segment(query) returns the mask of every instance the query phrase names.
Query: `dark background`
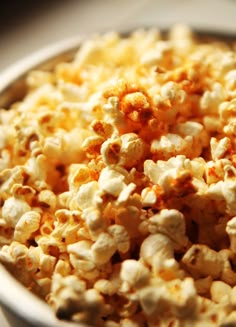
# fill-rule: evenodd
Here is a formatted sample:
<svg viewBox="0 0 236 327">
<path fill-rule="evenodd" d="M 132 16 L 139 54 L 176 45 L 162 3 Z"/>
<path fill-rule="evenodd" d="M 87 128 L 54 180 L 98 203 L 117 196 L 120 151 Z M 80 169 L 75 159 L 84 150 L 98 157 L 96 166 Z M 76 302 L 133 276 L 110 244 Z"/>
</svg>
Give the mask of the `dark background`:
<svg viewBox="0 0 236 327">
<path fill-rule="evenodd" d="M 59 1 L 51 0 L 36 1 L 34 0 L 6 0 L 0 2 L 0 23 L 1 33 L 6 29 L 13 28 L 17 27 L 17 26 L 22 20 L 32 18 L 32 14 L 33 15 L 41 14 L 43 10 L 47 10 L 47 8 Z"/>
<path fill-rule="evenodd" d="M 194 27 L 223 30 L 236 34 L 236 0 L 0 0 L 0 72 L 15 62 L 36 51 L 51 44 L 65 39 L 74 36 L 107 30 L 117 30 L 139 26 L 153 26 L 168 27 L 177 22 L 186 23 Z"/>
</svg>

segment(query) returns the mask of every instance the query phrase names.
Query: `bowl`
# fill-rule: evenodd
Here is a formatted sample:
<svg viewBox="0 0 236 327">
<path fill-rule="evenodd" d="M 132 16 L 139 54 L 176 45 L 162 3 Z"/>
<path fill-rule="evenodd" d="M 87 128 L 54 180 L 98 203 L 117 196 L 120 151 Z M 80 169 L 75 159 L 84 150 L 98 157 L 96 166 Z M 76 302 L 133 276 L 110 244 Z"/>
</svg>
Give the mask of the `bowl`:
<svg viewBox="0 0 236 327">
<path fill-rule="evenodd" d="M 1 263 L 0 266 L 0 304 L 11 326 L 16 327 L 71 327 L 75 326 L 80 327 L 89 327 L 81 323 L 68 322 L 57 319 L 52 309 L 47 304 L 30 292 L 13 277 Z M 27 72 L 37 68 L 45 70 L 51 70 L 58 62 L 65 61 L 71 60 L 82 42 L 87 36 L 79 36 L 59 42 L 30 55 L 4 71 L 0 75 L 0 107 L 9 108 L 12 103 L 23 98 L 27 91 L 25 79 Z M 195 30 L 196 35 L 207 40 L 213 38 L 225 41 L 230 42 L 236 39 L 235 35 L 218 31 Z M 124 34 L 129 34 L 129 32 L 121 32 Z"/>
<path fill-rule="evenodd" d="M 56 318 L 54 313 L 48 305 L 31 293 L 14 278 L 12 277 L 4 266 L 0 263 L 0 302 L 3 311 L 7 319 L 12 327 L 71 327 L 75 326 L 82 327 L 86 327 L 84 324 L 65 322 Z M 14 102 L 22 98 L 26 92 L 26 88 L 25 77 L 28 71 L 38 68 L 45 70 L 51 70 L 58 62 L 71 60 L 85 36 L 77 36 L 54 44 L 32 54 L 16 63 L 4 71 L 0 75 L 0 107 L 8 108 Z"/>
</svg>

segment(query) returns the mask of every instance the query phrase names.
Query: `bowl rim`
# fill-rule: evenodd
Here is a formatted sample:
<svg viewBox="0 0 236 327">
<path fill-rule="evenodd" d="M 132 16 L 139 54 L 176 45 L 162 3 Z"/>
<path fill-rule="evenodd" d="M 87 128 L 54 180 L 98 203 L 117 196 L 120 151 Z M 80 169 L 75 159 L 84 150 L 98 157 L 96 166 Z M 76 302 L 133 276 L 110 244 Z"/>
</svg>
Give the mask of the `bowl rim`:
<svg viewBox="0 0 236 327">
<path fill-rule="evenodd" d="M 9 312 L 18 318 L 22 319 L 31 326 L 50 327 L 87 327 L 89 326 L 82 323 L 77 323 L 69 322 L 57 319 L 53 311 L 47 303 L 42 300 L 32 293 L 12 276 L 2 264 L 0 264 L 0 278 L 1 282 L 0 291 L 0 305 Z"/>
<path fill-rule="evenodd" d="M 50 306 L 45 302 L 32 293 L 7 271 L 3 264 L 0 263 L 0 305 L 11 314 L 24 321 L 30 326 L 51 327 L 88 327 L 88 325 L 81 323 L 75 323 L 58 319 Z M 46 66 L 48 66 L 48 70 L 53 67 L 54 59 L 62 58 L 59 60 L 67 60 L 73 56 L 83 40 L 89 35 L 79 35 L 58 42 L 30 54 L 3 71 L 0 75 L 0 110 L 4 110 L 1 107 L 7 99 L 8 96 L 11 91 L 11 86 L 23 81 L 28 71 Z"/>
<path fill-rule="evenodd" d="M 126 36 L 138 29 L 145 29 L 156 28 L 165 34 L 169 31 L 171 26 L 145 25 L 140 26 L 133 25 L 118 28 L 104 29 L 94 32 L 86 33 L 77 35 L 61 40 L 37 50 L 22 58 L 0 72 L 0 108 L 8 108 L 13 101 L 11 101 L 9 105 L 8 96 L 11 91 L 11 86 L 14 86 L 17 90 L 19 87 L 17 83 L 21 85 L 27 72 L 37 68 L 41 69 L 45 67 L 45 69 L 52 68 L 56 58 L 58 62 L 58 57 L 65 60 L 71 59 L 78 49 L 81 44 L 88 38 L 95 35 L 102 34 L 113 31 L 117 32 L 123 36 Z M 229 42 L 236 41 L 236 31 L 230 30 L 224 30 L 212 27 L 196 26 L 186 23 L 197 37 L 211 38 Z"/>
<path fill-rule="evenodd" d="M 27 73 L 28 72 L 33 69 L 41 68 L 45 66 L 53 66 L 53 60 L 59 56 L 62 60 L 65 56 L 65 60 L 73 56 L 72 55 L 80 45 L 85 38 L 85 35 L 80 35 L 73 37 L 62 40 L 34 52 L 19 60 L 5 69 L 0 73 L 0 108 L 4 106 L 8 101 L 7 99 L 11 90 L 11 86 L 15 84 L 19 81 L 22 81 Z"/>
<path fill-rule="evenodd" d="M 0 75 L 0 108 L 7 100 L 7 94 L 11 91 L 10 87 L 19 81 L 23 81 L 27 72 L 33 69 L 40 68 L 45 65 L 52 66 L 55 59 L 62 58 L 71 58 L 79 48 L 82 42 L 94 34 L 103 34 L 110 31 L 116 31 L 122 35 L 129 35 L 133 30 L 141 29 L 156 28 L 165 33 L 169 29 L 151 25 L 153 26 L 132 26 L 129 28 L 117 29 L 113 28 L 86 34 L 82 34 L 60 41 L 54 43 L 30 54 L 3 71 Z M 19 318 L 24 320 L 32 326 L 51 327 L 89 327 L 82 323 L 76 323 L 64 321 L 57 319 L 53 311 L 46 302 L 40 299 L 29 291 L 9 273 L 5 267 L 0 262 L 0 305 L 2 306 Z M 225 31 L 209 28 L 196 28 L 188 24 L 191 29 L 198 36 L 204 36 L 227 42 L 236 41 L 236 31 Z"/>
</svg>

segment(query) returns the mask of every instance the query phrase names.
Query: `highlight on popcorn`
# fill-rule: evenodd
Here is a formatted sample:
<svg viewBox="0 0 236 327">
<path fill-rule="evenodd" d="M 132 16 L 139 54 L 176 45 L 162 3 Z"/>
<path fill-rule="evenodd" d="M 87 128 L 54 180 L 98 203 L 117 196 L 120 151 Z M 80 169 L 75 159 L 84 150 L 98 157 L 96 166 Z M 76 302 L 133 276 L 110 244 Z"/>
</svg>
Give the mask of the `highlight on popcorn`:
<svg viewBox="0 0 236 327">
<path fill-rule="evenodd" d="M 52 71 L 35 70 L 29 72 L 26 79 L 28 90 L 25 98 L 11 105 L 9 110 L 0 109 L 0 200 L 0 262 L 27 288 L 49 304 L 58 318 L 100 327 L 119 327 L 215 326 L 236 321 L 236 62 L 236 43 L 200 39 L 187 26 L 176 25 L 165 36 L 157 29 L 139 29 L 124 37 L 115 32 L 95 36 L 83 42 L 73 60 L 57 64 Z"/>
</svg>

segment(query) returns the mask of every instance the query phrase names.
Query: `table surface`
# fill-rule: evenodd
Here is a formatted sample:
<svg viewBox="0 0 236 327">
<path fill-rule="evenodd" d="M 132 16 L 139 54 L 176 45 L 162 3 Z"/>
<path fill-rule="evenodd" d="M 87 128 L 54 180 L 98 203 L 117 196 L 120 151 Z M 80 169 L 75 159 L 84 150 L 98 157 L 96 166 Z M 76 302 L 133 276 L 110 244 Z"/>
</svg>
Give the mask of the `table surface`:
<svg viewBox="0 0 236 327">
<path fill-rule="evenodd" d="M 145 26 L 151 25 L 160 26 L 168 26 L 174 23 L 180 22 L 189 24 L 194 27 L 222 30 L 228 32 L 236 33 L 236 22 L 235 18 L 236 6 L 236 0 L 133 0 L 129 1 L 125 0 L 73 0 L 67 1 L 59 0 L 35 1 L 31 0 L 20 1 L 9 0 L 6 2 L 1 1 L 0 8 L 0 79 L 1 77 L 1 72 L 18 60 L 29 54 L 58 41 L 80 34 L 91 33 L 104 30 L 112 30 L 122 29 L 126 27 Z M 0 327 L 11 327 L 5 318 L 0 308 Z"/>
</svg>

